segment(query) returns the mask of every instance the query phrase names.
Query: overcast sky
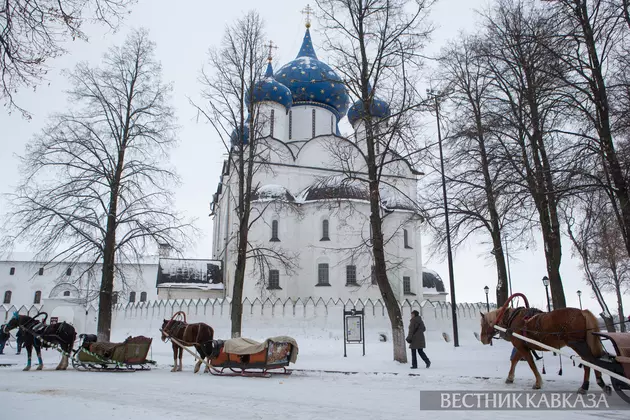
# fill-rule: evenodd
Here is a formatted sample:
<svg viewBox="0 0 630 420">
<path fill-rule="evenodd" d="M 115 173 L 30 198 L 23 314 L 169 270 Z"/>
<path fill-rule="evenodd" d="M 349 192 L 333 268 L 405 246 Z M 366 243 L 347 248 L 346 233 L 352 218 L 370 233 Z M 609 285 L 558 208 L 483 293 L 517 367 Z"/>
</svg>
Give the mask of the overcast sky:
<svg viewBox="0 0 630 420">
<path fill-rule="evenodd" d="M 172 155 L 172 161 L 176 166 L 184 184 L 175 192 L 178 209 L 197 219 L 197 226 L 204 231 L 204 237 L 188 253 L 189 257 L 207 258 L 211 256 L 212 221 L 209 215 L 209 203 L 216 188 L 224 156 L 224 148 L 210 126 L 196 120 L 196 113 L 187 98 L 198 99 L 200 86 L 197 80 L 201 67 L 206 64 L 208 47 L 219 45 L 225 26 L 249 10 L 257 9 L 265 21 L 268 37 L 279 47 L 275 52 L 274 67 L 278 68 L 296 56 L 304 33 L 304 18 L 300 11 L 307 5 L 308 0 L 236 0 L 225 2 L 201 0 L 184 0 L 177 2 L 162 0 L 139 0 L 118 33 L 107 32 L 104 28 L 90 26 L 85 28 L 90 37 L 89 43 L 78 41 L 67 43 L 69 54 L 51 62 L 47 81 L 34 92 L 23 91 L 15 97 L 18 103 L 34 114 L 31 121 L 24 120 L 18 113 L 8 114 L 5 108 L 0 112 L 0 194 L 12 192 L 19 176 L 16 154 L 22 154 L 27 141 L 44 126 L 48 114 L 65 109 L 66 103 L 64 91 L 68 87 L 60 71 L 72 68 L 77 62 L 86 60 L 95 65 L 109 46 L 122 43 L 130 28 L 146 27 L 157 46 L 157 55 L 163 66 L 163 79 L 174 83 L 173 101 L 181 128 L 179 146 Z M 496 284 L 496 272 L 487 247 L 472 243 L 455 254 L 454 274 L 457 302 L 485 302 L 484 285 L 491 287 L 491 302 Z M 486 0 L 439 0 L 433 10 L 431 18 L 436 28 L 426 54 L 435 54 L 446 41 L 456 36 L 458 32 L 475 30 L 476 10 L 486 5 Z M 520 252 L 511 264 L 513 291 L 525 293 L 533 307 L 546 308 L 545 292 L 541 280 L 546 273 L 542 246 L 536 250 Z M 583 306 L 599 313 L 599 306 L 592 298 L 576 260 L 571 259 L 570 243 L 565 242 L 561 271 L 568 305 L 578 307 L 577 289 L 584 290 Z M 449 277 L 446 261 L 425 261 L 424 265 L 440 273 L 448 290 Z M 326 62 L 317 25 L 316 19 L 312 26 L 313 39 L 319 58 Z M 613 296 L 607 296 L 610 310 L 616 313 L 616 303 Z M 0 198 L 0 214 L 6 210 L 6 202 Z M 429 128 L 424 135 L 435 136 L 435 131 Z M 630 311 L 630 298 L 624 301 Z"/>
</svg>

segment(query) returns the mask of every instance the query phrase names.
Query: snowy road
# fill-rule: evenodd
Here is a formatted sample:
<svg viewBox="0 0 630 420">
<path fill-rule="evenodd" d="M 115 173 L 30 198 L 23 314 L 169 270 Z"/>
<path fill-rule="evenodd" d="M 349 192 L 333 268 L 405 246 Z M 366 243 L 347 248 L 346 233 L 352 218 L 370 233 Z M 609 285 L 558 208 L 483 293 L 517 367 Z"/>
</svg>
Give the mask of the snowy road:
<svg viewBox="0 0 630 420">
<path fill-rule="evenodd" d="M 430 343 L 431 370 L 420 368 L 409 377 L 409 366 L 389 362 L 391 348 L 389 343 L 372 343 L 366 356 L 362 357 L 356 348 L 345 359 L 339 351 L 338 343 L 316 342 L 300 339 L 300 355 L 294 368 L 310 370 L 283 377 L 265 378 L 218 377 L 207 374 L 192 374 L 192 357 L 185 356 L 184 372 L 170 373 L 168 345 L 154 340 L 152 357 L 160 364 L 151 371 L 130 373 L 77 372 L 71 368 L 63 373 L 55 371 L 55 352 L 44 352 L 46 371 L 21 372 L 26 356 L 4 355 L 0 362 L 17 363 L 13 366 L 0 368 L 0 419 L 38 418 L 48 420 L 155 419 L 276 419 L 280 417 L 292 419 L 392 419 L 399 420 L 427 418 L 433 420 L 465 419 L 470 420 L 494 418 L 505 419 L 545 419 L 551 417 L 561 420 L 629 419 L 630 411 L 616 412 L 564 411 L 560 412 L 522 411 L 497 412 L 483 411 L 420 411 L 419 390 L 503 390 L 528 391 L 532 383 L 531 374 L 523 363 L 518 366 L 516 383 L 509 386 L 504 384 L 510 348 L 507 343 L 486 347 L 467 341 L 457 350 L 447 343 Z M 546 390 L 568 391 L 577 389 L 581 381 L 581 371 L 565 361 L 564 376 L 557 376 L 557 360 L 546 355 L 547 373 L 544 377 Z M 368 372 L 396 372 L 398 375 L 363 373 L 346 375 L 317 372 L 316 369 L 335 369 Z"/>
</svg>

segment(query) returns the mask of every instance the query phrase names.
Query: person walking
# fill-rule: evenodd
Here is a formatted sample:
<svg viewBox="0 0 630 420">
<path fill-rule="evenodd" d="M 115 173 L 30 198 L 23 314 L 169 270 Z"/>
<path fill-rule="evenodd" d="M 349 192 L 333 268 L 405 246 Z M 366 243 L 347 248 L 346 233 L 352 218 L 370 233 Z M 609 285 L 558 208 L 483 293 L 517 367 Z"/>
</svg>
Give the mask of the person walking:
<svg viewBox="0 0 630 420">
<path fill-rule="evenodd" d="M 412 369 L 417 369 L 417 362 L 416 351 L 425 363 L 427 368 L 429 368 L 431 364 L 429 359 L 424 352 L 426 345 L 424 332 L 426 331 L 425 325 L 417 310 L 412 311 L 412 315 L 409 326 L 409 331 L 406 340 L 409 344 L 412 356 Z"/>
</svg>

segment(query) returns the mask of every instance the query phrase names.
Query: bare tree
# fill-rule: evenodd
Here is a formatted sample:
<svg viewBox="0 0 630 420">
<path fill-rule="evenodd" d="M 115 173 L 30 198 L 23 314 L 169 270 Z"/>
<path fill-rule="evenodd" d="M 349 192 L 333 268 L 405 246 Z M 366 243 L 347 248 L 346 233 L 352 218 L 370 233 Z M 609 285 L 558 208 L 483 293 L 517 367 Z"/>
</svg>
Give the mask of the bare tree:
<svg viewBox="0 0 630 420">
<path fill-rule="evenodd" d="M 222 176 L 222 184 L 226 185 L 227 202 L 233 203 L 236 215 L 234 229 L 227 232 L 237 255 L 232 292 L 231 315 L 232 337 L 240 337 L 242 329 L 242 296 L 247 273 L 247 260 L 253 260 L 253 272 L 260 276 L 259 284 L 262 288 L 268 280 L 266 274 L 271 266 L 283 266 L 288 274 L 296 268 L 295 255 L 273 244 L 264 246 L 250 240 L 249 233 L 256 221 L 262 223 L 267 210 L 294 209 L 293 205 L 280 195 L 271 194 L 265 197 L 266 191 L 260 190 L 261 185 L 256 182 L 256 173 L 270 169 L 269 162 L 278 152 L 265 139 L 267 130 L 270 126 L 270 117 L 263 110 L 263 101 L 256 97 L 256 93 L 264 77 L 272 77 L 271 50 L 267 55 L 265 45 L 264 24 L 257 12 L 251 11 L 226 29 L 221 46 L 210 51 L 209 60 L 213 73 L 202 72 L 201 81 L 203 86 L 202 97 L 206 106 L 193 104 L 201 116 L 210 123 L 220 138 L 228 154 L 227 166 L 232 170 Z M 270 60 L 264 73 L 265 59 Z"/>
<path fill-rule="evenodd" d="M 47 72 L 46 62 L 65 53 L 62 42 L 69 39 L 88 39 L 82 29 L 84 22 L 100 22 L 115 30 L 125 10 L 134 0 L 7 0 L 0 3 L 0 67 L 1 81 L 0 98 L 6 101 L 5 106 L 19 110 L 25 117 L 30 117 L 29 112 L 15 104 L 13 95 L 22 87 L 35 88 Z"/>
<path fill-rule="evenodd" d="M 557 74 L 561 72 L 558 61 L 552 51 L 563 46 L 548 42 L 555 31 L 554 22 L 533 1 L 527 0 L 512 1 L 498 0 L 491 11 L 485 15 L 485 62 L 496 92 L 494 99 L 495 125 L 493 129 L 503 147 L 503 157 L 511 166 L 510 175 L 515 174 L 512 181 L 514 188 L 520 188 L 520 193 L 525 207 L 535 208 L 539 226 L 542 232 L 543 243 L 554 308 L 564 308 L 566 304 L 560 272 L 561 256 L 561 230 L 558 212 L 558 204 L 566 191 L 572 163 L 570 149 L 571 144 L 559 134 L 563 109 L 559 91 L 562 83 Z"/>
<path fill-rule="evenodd" d="M 370 207 L 370 236 L 376 280 L 388 313 L 392 329 L 394 360 L 406 363 L 405 334 L 401 313 L 389 279 L 385 246 L 384 224 L 382 192 L 387 183 L 385 175 L 392 166 L 393 161 L 411 160 L 418 148 L 416 140 L 410 132 L 412 118 L 411 114 L 420 101 L 414 87 L 413 73 L 422 63 L 420 52 L 430 32 L 426 18 L 432 1 L 382 0 L 316 0 L 323 22 L 327 50 L 331 52 L 332 60 L 353 96 L 361 100 L 362 108 L 358 110 L 362 122 L 361 134 L 364 138 L 359 155 L 362 159 L 359 165 L 365 169 L 364 179 L 353 174 L 367 185 Z M 385 125 L 379 118 L 372 117 L 378 107 L 378 96 L 389 102 L 391 113 Z"/>
<path fill-rule="evenodd" d="M 521 237 L 523 233 L 522 219 L 519 209 L 522 200 L 512 187 L 513 168 L 502 156 L 502 147 L 493 128 L 498 122 L 492 107 L 496 92 L 491 73 L 487 72 L 481 38 L 477 36 L 461 36 L 458 40 L 445 48 L 441 53 L 438 61 L 439 69 L 435 75 L 443 87 L 444 96 L 439 102 L 445 102 L 445 109 L 441 114 L 446 126 L 444 166 L 447 170 L 445 176 L 449 198 L 448 202 L 451 221 L 450 227 L 454 249 L 478 233 L 489 236 L 490 253 L 495 261 L 498 279 L 496 290 L 497 305 L 501 305 L 508 299 L 508 279 L 503 241 L 509 230 L 514 238 Z M 427 219 L 433 233 L 434 252 L 443 252 L 446 241 L 446 230 L 443 215 L 442 181 L 440 176 L 428 177 L 423 200 L 425 210 L 434 216 Z M 425 164 L 434 166 L 436 173 L 441 173 L 439 157 L 429 156 Z"/>
<path fill-rule="evenodd" d="M 591 264 L 594 280 L 602 291 L 615 293 L 617 301 L 617 308 L 620 321 L 621 331 L 625 332 L 624 314 L 622 297 L 630 288 L 630 259 L 624 245 L 624 239 L 618 227 L 616 217 L 608 204 L 601 208 L 596 221 L 591 253 Z"/>
<path fill-rule="evenodd" d="M 570 130 L 580 141 L 593 149 L 592 157 L 600 162 L 607 179 L 612 207 L 618 214 L 618 220 L 626 250 L 630 255 L 630 187 L 615 144 L 615 135 L 627 134 L 628 93 L 630 89 L 627 66 L 628 38 L 630 26 L 628 19 L 628 5 L 626 1 L 592 0 L 546 0 L 550 11 L 554 13 L 555 37 L 563 39 L 567 47 L 553 52 L 568 70 L 564 78 L 567 87 L 564 99 L 570 108 L 574 128 Z"/>
<path fill-rule="evenodd" d="M 567 232 L 572 243 L 574 252 L 578 254 L 581 260 L 581 266 L 584 271 L 586 281 L 590 286 L 602 310 L 601 315 L 606 324 L 608 331 L 614 332 L 615 328 L 613 323 L 613 319 L 602 293 L 602 289 L 596 275 L 592 255 L 592 251 L 594 247 L 594 243 L 598 242 L 597 235 L 597 224 L 600 219 L 602 206 L 606 207 L 606 202 L 607 198 L 600 194 L 594 194 L 585 199 L 578 195 L 573 196 L 561 205 L 561 213 L 566 224 Z"/>
<path fill-rule="evenodd" d="M 6 245 L 27 242 L 50 261 L 59 260 L 75 263 L 87 259 L 92 264 L 103 263 L 99 294 L 98 338 L 102 341 L 109 340 L 111 328 L 112 294 L 115 280 L 124 275 L 121 264 L 138 264 L 148 249 L 156 249 L 158 244 L 167 242 L 175 251 L 181 251 L 188 241 L 191 226 L 176 213 L 168 186 L 178 178 L 166 165 L 168 151 L 176 142 L 173 110 L 169 104 L 171 87 L 161 81 L 161 67 L 154 57 L 155 46 L 149 39 L 146 30 L 132 31 L 122 47 L 113 47 L 105 55 L 100 69 L 81 62 L 69 75 L 71 86 L 69 111 L 54 115 L 46 128 L 29 144 L 22 160 L 24 179 L 17 191 L 11 198 L 13 203 L 6 226 L 10 229 Z"/>
</svg>

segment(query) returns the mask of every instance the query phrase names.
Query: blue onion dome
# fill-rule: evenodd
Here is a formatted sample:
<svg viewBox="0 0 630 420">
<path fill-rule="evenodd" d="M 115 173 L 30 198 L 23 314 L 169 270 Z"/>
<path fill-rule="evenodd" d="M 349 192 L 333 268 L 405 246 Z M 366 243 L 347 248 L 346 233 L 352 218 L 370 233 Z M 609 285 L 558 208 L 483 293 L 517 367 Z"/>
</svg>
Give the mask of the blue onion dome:
<svg viewBox="0 0 630 420">
<path fill-rule="evenodd" d="M 275 79 L 271 62 L 271 57 L 269 60 L 264 78 L 255 84 L 253 96 L 254 103 L 265 102 L 275 102 L 285 107 L 287 110 L 290 109 L 293 103 L 292 93 L 286 86 L 280 83 Z M 249 106 L 250 95 L 246 94 L 246 106 Z"/>
<path fill-rule="evenodd" d="M 341 78 L 329 66 L 318 59 L 313 46 L 309 29 L 307 27 L 301 48 L 296 58 L 279 69 L 276 73 L 276 80 L 289 88 L 293 96 L 293 105 L 309 104 L 323 107 L 330 110 L 340 119 L 344 116 L 347 111 L 349 103 L 349 96 Z"/>
<path fill-rule="evenodd" d="M 390 114 L 390 108 L 388 103 L 375 96 L 372 99 L 369 114 L 374 118 L 380 119 L 388 117 Z M 357 121 L 366 117 L 366 114 L 363 101 L 359 98 L 351 107 L 347 114 L 349 122 L 354 126 Z M 372 90 L 370 86 L 367 93 L 371 94 Z"/>
<path fill-rule="evenodd" d="M 247 121 L 244 126 L 242 138 L 241 139 L 241 143 L 245 145 L 248 144 L 249 134 L 249 125 Z M 237 143 L 239 127 L 236 127 L 233 131 L 230 137 L 231 143 L 233 145 L 239 144 Z"/>
</svg>

